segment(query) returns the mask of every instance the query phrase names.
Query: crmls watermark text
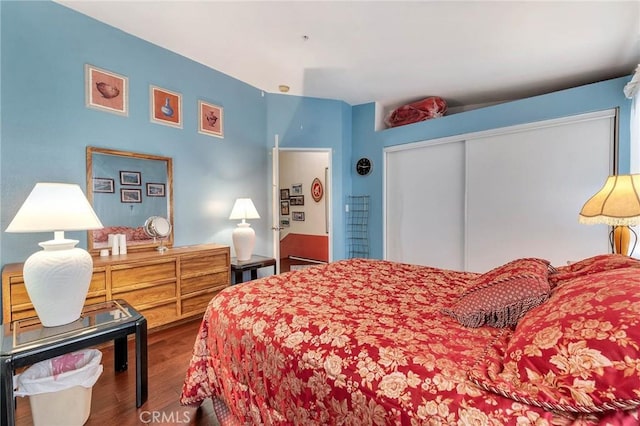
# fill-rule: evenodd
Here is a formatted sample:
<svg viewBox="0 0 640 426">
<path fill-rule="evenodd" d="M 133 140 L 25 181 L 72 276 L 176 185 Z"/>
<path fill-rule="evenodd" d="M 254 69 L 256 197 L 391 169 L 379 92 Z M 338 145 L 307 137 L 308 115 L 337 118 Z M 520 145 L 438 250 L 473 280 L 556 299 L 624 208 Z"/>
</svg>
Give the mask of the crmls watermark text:
<svg viewBox="0 0 640 426">
<path fill-rule="evenodd" d="M 143 424 L 162 423 L 179 424 L 184 423 L 188 423 L 191 421 L 189 412 L 185 411 L 184 412 L 178 411 L 171 412 L 151 411 L 142 411 L 139 415 L 140 420 Z"/>
</svg>

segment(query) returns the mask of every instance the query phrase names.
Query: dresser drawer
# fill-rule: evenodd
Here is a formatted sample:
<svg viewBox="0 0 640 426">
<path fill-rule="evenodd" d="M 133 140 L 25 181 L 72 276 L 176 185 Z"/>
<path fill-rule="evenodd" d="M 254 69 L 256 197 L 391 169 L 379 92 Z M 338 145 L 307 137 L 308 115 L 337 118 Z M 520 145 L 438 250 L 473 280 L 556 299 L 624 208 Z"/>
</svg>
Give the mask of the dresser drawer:
<svg viewBox="0 0 640 426">
<path fill-rule="evenodd" d="M 167 283 L 169 284 L 158 285 L 132 290 L 122 290 L 117 292 L 113 291 L 113 298 L 116 299 L 122 298 L 137 309 L 143 309 L 148 306 L 156 305 L 166 301 L 176 301 L 176 288 L 175 283 Z"/>
<path fill-rule="evenodd" d="M 10 278 L 10 288 L 12 305 L 31 304 L 31 301 L 26 290 L 25 284 L 22 276 L 18 276 Z M 105 271 L 98 271 L 93 273 L 89 289 L 89 293 L 98 292 L 104 293 L 106 286 L 106 275 Z"/>
<path fill-rule="evenodd" d="M 106 270 L 98 270 L 93 272 L 92 278 L 89 289 L 89 292 L 102 292 L 106 290 Z"/>
<path fill-rule="evenodd" d="M 219 291 L 214 291 L 201 294 L 191 297 L 182 297 L 181 308 L 182 316 L 186 316 L 199 315 L 203 314 L 208 304 L 211 300 Z"/>
<path fill-rule="evenodd" d="M 13 311 L 11 317 L 13 322 L 14 321 L 20 319 L 33 317 L 37 316 L 35 309 L 31 308 L 19 309 L 17 309 Z"/>
<path fill-rule="evenodd" d="M 114 290 L 120 287 L 165 281 L 170 280 L 175 280 L 177 276 L 176 271 L 176 262 L 174 258 L 167 261 L 159 261 L 140 264 L 133 264 L 113 265 L 111 275 L 111 285 Z"/>
<path fill-rule="evenodd" d="M 181 274 L 183 277 L 196 274 L 200 274 L 204 271 L 218 271 L 224 269 L 229 269 L 230 261 L 224 252 L 208 252 L 198 256 L 183 256 L 181 260 Z"/>
<path fill-rule="evenodd" d="M 38 315 L 30 303 L 29 305 L 21 307 L 15 307 L 11 315 L 12 321 L 25 318 L 35 317 Z M 84 305 L 94 304 L 106 301 L 106 296 L 96 296 L 94 297 L 87 297 L 85 301 Z"/>
<path fill-rule="evenodd" d="M 10 290 L 12 305 L 18 305 L 28 303 L 32 303 L 27 293 L 25 285 L 22 277 L 12 277 L 10 284 Z"/>
<path fill-rule="evenodd" d="M 151 308 L 139 310 L 139 311 L 146 319 L 148 324 L 148 328 L 153 328 L 162 325 L 170 323 L 178 319 L 177 308 L 175 302 L 164 305 L 158 306 Z"/>
<path fill-rule="evenodd" d="M 181 294 L 184 295 L 198 291 L 205 290 L 219 290 L 228 286 L 229 284 L 229 272 L 219 272 L 217 273 L 209 274 L 187 278 L 183 278 L 181 281 Z"/>
</svg>

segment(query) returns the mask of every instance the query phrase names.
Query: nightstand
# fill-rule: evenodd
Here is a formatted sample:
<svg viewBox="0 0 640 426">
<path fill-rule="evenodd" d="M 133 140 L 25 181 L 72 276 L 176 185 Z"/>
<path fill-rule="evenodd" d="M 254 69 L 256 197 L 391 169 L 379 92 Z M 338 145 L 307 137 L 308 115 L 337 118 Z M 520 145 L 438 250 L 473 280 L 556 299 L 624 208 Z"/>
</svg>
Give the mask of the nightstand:
<svg viewBox="0 0 640 426">
<path fill-rule="evenodd" d="M 114 371 L 126 371 L 128 366 L 127 347 L 127 336 L 135 333 L 136 363 L 136 407 L 140 407 L 148 398 L 147 333 L 147 321 L 141 314 L 123 300 L 113 300 L 91 305 L 86 305 L 80 318 L 72 323 L 54 327 L 43 327 L 37 317 L 21 319 L 2 325 L 0 336 L 1 397 L 2 417 L 0 422 L 2 426 L 15 424 L 14 416 L 15 402 L 13 392 L 13 374 L 15 369 L 64 354 L 112 340 L 114 341 Z"/>
<path fill-rule="evenodd" d="M 250 271 L 251 275 L 251 280 L 257 279 L 257 270 L 261 268 L 273 266 L 275 275 L 276 271 L 276 259 L 257 255 L 252 255 L 250 259 L 245 261 L 238 261 L 237 258 L 231 258 L 231 270 L 234 275 L 234 283 L 237 284 L 243 282 L 243 271 Z"/>
</svg>

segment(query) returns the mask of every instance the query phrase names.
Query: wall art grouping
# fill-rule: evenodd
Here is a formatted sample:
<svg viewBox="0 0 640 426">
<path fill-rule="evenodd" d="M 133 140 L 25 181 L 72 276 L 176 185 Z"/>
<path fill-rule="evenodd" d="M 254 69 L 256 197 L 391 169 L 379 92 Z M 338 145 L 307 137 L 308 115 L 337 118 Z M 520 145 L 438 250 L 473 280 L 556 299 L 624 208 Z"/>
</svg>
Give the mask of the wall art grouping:
<svg viewBox="0 0 640 426">
<path fill-rule="evenodd" d="M 142 203 L 142 189 L 131 187 L 142 186 L 142 177 L 140 172 L 120 170 L 119 174 L 120 178 L 120 201 L 123 203 Z M 95 177 L 93 180 L 93 193 L 115 193 L 115 183 L 113 178 Z M 150 182 L 146 182 L 146 197 L 166 197 L 166 186 L 164 183 Z"/>
<path fill-rule="evenodd" d="M 128 116 L 128 107 L 129 95 L 128 78 L 124 76 L 89 64 L 85 64 L 85 95 L 87 107 L 121 115 Z M 150 122 L 183 129 L 182 94 L 150 84 Z M 198 99 L 198 133 L 219 138 L 224 138 L 224 120 L 223 107 Z"/>
<path fill-rule="evenodd" d="M 304 206 L 305 204 L 303 192 L 303 184 L 299 183 L 291 184 L 291 188 L 284 188 L 280 189 L 280 216 L 289 216 L 291 213 L 291 221 L 305 221 L 305 212 L 301 211 L 291 211 L 291 206 Z M 311 196 L 316 203 L 320 201 L 323 197 L 324 193 L 323 185 L 319 178 L 315 178 L 310 187 Z M 289 218 L 281 218 L 281 226 L 284 227 L 289 226 Z M 285 226 L 282 221 L 287 221 Z"/>
</svg>

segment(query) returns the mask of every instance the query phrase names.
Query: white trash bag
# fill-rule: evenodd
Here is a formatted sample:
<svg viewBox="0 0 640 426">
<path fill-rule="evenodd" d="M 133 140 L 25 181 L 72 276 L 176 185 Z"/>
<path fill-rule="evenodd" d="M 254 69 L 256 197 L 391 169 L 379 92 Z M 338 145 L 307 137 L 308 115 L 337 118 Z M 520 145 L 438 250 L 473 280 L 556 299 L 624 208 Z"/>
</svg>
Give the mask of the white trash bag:
<svg viewBox="0 0 640 426">
<path fill-rule="evenodd" d="M 84 425 L 90 416 L 92 388 L 103 371 L 103 367 L 100 363 L 103 355 L 99 350 L 92 349 L 67 354 L 34 364 L 21 374 L 14 376 L 14 396 L 29 396 L 33 421 L 34 426 L 79 426 Z"/>
<path fill-rule="evenodd" d="M 101 363 L 102 353 L 95 349 L 90 349 L 66 354 L 34 364 L 21 374 L 14 376 L 14 396 L 27 396 L 64 390 L 76 386 L 91 388 L 97 381 L 103 370 Z"/>
</svg>

